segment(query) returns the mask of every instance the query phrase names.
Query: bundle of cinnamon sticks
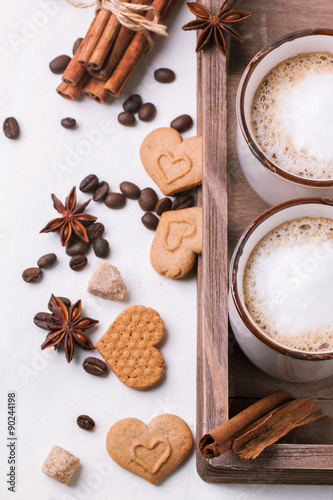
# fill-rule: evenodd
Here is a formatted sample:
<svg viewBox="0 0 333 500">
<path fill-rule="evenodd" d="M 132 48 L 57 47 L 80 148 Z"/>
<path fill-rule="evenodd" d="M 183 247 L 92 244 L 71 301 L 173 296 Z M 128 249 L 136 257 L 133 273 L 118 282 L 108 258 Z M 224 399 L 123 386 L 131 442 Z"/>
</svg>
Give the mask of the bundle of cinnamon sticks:
<svg viewBox="0 0 333 500">
<path fill-rule="evenodd" d="M 82 93 L 100 103 L 105 103 L 110 96 L 119 97 L 122 93 L 128 81 L 139 64 L 149 45 L 145 34 L 141 31 L 135 32 L 120 24 L 116 16 L 107 10 L 101 8 L 96 14 L 86 34 L 74 56 L 68 65 L 63 75 L 62 82 L 57 88 L 57 92 L 66 99 L 74 100 Z M 160 14 L 160 21 L 164 21 L 172 8 L 178 0 L 131 0 L 131 2 L 140 5 L 150 5 Z M 152 11 L 139 12 L 151 21 L 154 16 Z"/>
<path fill-rule="evenodd" d="M 308 398 L 298 398 L 289 402 L 290 395 L 285 390 L 280 390 L 262 399 L 201 438 L 199 444 L 199 448 L 204 458 L 211 458 L 216 457 L 231 450 L 241 458 L 247 460 L 257 458 L 264 449 L 286 435 L 292 429 L 312 422 L 324 416 L 312 400 Z"/>
</svg>

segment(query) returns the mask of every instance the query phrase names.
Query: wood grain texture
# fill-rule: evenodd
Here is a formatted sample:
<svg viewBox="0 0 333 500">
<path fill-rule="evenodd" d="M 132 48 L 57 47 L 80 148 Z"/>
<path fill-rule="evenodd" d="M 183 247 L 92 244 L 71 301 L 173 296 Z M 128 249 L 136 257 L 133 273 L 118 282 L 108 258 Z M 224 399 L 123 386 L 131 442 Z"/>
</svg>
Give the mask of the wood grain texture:
<svg viewBox="0 0 333 500">
<path fill-rule="evenodd" d="M 199 387 L 205 385 L 205 390 L 197 401 L 208 409 L 204 415 L 198 407 L 198 429 L 214 427 L 216 422 L 228 420 L 228 398 L 225 392 L 228 376 L 228 358 L 225 354 L 228 349 L 228 313 L 226 308 L 219 305 L 227 302 L 228 263 L 227 234 L 227 132 L 226 59 L 216 51 L 207 51 L 198 55 L 198 83 L 203 92 L 198 94 L 198 134 L 203 135 L 203 178 L 202 189 L 199 194 L 199 202 L 203 207 L 203 252 L 199 262 L 198 299 L 198 354 L 203 357 L 198 361 L 197 383 Z M 215 0 L 209 0 L 207 7 L 212 10 Z M 214 394 L 214 405 L 210 404 L 211 394 Z M 219 377 L 215 377 L 218 369 Z M 200 461 L 197 468 L 201 467 Z"/>
<path fill-rule="evenodd" d="M 198 351 L 197 374 L 197 442 L 202 435 L 228 419 L 229 404 L 231 416 L 256 400 L 280 388 L 288 390 L 293 397 L 313 397 L 328 417 L 325 421 L 319 421 L 294 431 L 284 438 L 283 443 L 272 445 L 256 460 L 247 462 L 230 453 L 208 461 L 197 451 L 197 469 L 202 478 L 210 482 L 298 484 L 333 484 L 333 378 L 309 384 L 289 383 L 279 381 L 264 374 L 250 363 L 238 347 L 232 333 L 227 327 L 227 264 L 237 241 L 248 224 L 267 207 L 249 187 L 238 163 L 235 140 L 236 121 L 235 102 L 238 83 L 244 69 L 253 56 L 262 48 L 284 34 L 300 29 L 317 27 L 330 29 L 333 24 L 333 3 L 320 0 L 314 4 L 311 0 L 296 0 L 292 2 L 284 0 L 239 0 L 234 8 L 252 11 L 252 17 L 240 25 L 239 30 L 247 41 L 244 45 L 231 40 L 227 71 L 225 61 L 214 47 L 198 54 L 198 133 L 204 135 L 203 186 L 197 195 L 204 211 L 203 234 L 203 256 L 199 259 L 198 274 Z M 204 5 L 213 12 L 217 12 L 221 2 L 216 0 L 203 0 Z"/>
</svg>

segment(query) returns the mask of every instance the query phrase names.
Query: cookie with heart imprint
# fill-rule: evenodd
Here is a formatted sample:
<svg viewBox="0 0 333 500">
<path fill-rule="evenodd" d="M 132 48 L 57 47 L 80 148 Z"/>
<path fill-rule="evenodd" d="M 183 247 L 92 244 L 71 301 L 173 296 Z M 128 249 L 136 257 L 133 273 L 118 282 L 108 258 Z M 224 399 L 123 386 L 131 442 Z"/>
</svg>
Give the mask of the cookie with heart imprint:
<svg viewBox="0 0 333 500">
<path fill-rule="evenodd" d="M 196 255 L 202 253 L 202 209 L 200 206 L 176 211 L 171 211 L 163 213 L 159 222 L 152 245 L 150 253 L 150 258 L 153 268 L 160 274 L 169 278 L 180 278 L 187 274 L 194 264 Z"/>
<path fill-rule="evenodd" d="M 150 133 L 144 140 L 140 149 L 140 154 L 143 165 L 147 172 L 160 188 L 164 195 L 169 196 L 201 184 L 202 180 L 202 136 L 192 137 L 184 141 L 178 131 L 172 128 L 159 128 Z"/>
<path fill-rule="evenodd" d="M 112 459 L 122 467 L 142 477 L 153 484 L 157 484 L 164 476 L 170 472 L 182 462 L 189 453 L 193 444 L 193 437 L 190 429 L 186 422 L 179 417 L 171 414 L 165 414 L 154 418 L 148 425 L 137 419 L 133 418 L 127 418 L 119 421 L 111 427 L 108 433 L 106 442 L 107 450 Z"/>
<path fill-rule="evenodd" d="M 120 380 L 129 387 L 136 389 L 146 389 L 153 386 L 160 380 L 164 373 L 165 362 L 163 357 L 159 350 L 154 347 L 162 340 L 164 332 L 164 323 L 159 314 L 153 309 L 138 305 L 134 305 L 129 307 L 122 311 L 111 325 L 107 331 L 95 345 L 109 366 Z"/>
</svg>

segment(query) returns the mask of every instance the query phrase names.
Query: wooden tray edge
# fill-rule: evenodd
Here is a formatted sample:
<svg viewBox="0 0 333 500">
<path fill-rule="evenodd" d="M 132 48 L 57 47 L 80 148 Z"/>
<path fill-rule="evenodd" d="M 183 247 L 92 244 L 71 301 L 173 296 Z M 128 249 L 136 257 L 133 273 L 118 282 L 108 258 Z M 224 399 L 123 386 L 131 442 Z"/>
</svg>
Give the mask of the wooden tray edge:
<svg viewBox="0 0 333 500">
<path fill-rule="evenodd" d="M 292 470 L 288 469 L 270 470 L 265 473 L 258 471 L 255 474 L 253 470 L 238 470 L 227 467 L 221 469 L 213 466 L 206 460 L 201 457 L 200 452 L 197 452 L 197 471 L 202 480 L 208 483 L 243 484 L 273 484 L 296 485 L 333 485 L 333 478 L 332 471 L 319 469 L 315 471 L 312 469 L 305 469 L 296 473 Z"/>
<path fill-rule="evenodd" d="M 197 446 L 196 455 L 197 472 L 205 482 L 214 483 L 274 484 L 300 484 L 333 485 L 333 467 L 300 469 L 282 468 L 271 468 L 264 470 L 260 467 L 247 469 L 242 467 L 236 467 L 226 461 L 217 465 L 210 460 L 203 459 Z M 207 299 L 203 285 L 207 290 L 208 267 L 204 257 L 199 259 L 198 268 L 198 353 L 197 376 L 197 444 L 203 434 L 222 421 L 228 420 L 228 405 L 229 401 L 228 386 L 224 386 L 224 391 L 219 397 L 216 411 L 202 414 L 202 405 L 205 400 L 203 387 L 212 389 L 212 356 L 207 357 L 204 348 L 210 345 L 211 336 L 207 331 L 207 312 L 205 308 Z M 222 102 L 225 95 L 226 89 L 221 93 L 221 85 L 217 78 L 226 67 L 226 63 L 216 51 L 207 51 L 198 55 L 197 61 L 198 67 L 198 92 L 197 96 L 198 116 L 198 134 L 202 134 L 207 141 L 204 150 L 204 162 L 208 159 L 207 146 L 212 138 L 211 132 L 214 127 L 210 123 L 210 130 L 206 131 L 207 110 L 211 121 L 217 118 L 221 120 L 227 104 Z M 227 348 L 219 350 L 218 361 L 218 366 L 221 370 L 221 379 L 228 379 L 228 347 L 224 344 L 229 335 L 225 334 L 223 340 L 218 342 L 218 348 Z M 207 87 L 207 83 L 213 81 L 212 75 L 215 70 L 216 85 L 214 91 L 219 97 L 216 102 L 208 94 L 211 89 Z M 221 169 L 226 168 L 225 156 L 221 152 L 221 145 L 215 157 L 221 161 Z M 205 206 L 202 195 L 202 190 L 198 189 L 198 204 L 204 208 L 204 225 L 205 223 Z M 333 445 L 322 445 L 322 447 L 330 448 L 330 464 L 333 457 Z M 222 318 L 221 328 L 225 327 L 225 317 Z M 209 0 L 207 7 L 211 7 L 214 0 Z M 203 183 L 203 191 L 207 193 L 207 186 Z M 227 211 L 227 204 L 223 209 L 223 216 Z M 226 183 L 221 190 L 226 191 Z M 308 445 L 299 445 L 305 449 Z M 225 139 L 222 133 L 221 142 Z M 208 209 L 206 204 L 206 218 Z M 220 129 L 220 123 L 216 127 Z M 212 398 L 212 392 L 208 392 Z M 222 287 L 226 284 L 221 284 L 222 293 Z M 217 360 L 213 356 L 213 361 Z"/>
</svg>

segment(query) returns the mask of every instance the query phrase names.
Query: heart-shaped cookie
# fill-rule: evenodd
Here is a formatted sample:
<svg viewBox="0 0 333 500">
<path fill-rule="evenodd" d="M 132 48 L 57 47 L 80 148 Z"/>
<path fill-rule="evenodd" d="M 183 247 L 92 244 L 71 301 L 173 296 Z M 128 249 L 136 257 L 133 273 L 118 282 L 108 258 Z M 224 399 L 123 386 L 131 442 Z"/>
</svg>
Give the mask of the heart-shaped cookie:
<svg viewBox="0 0 333 500">
<path fill-rule="evenodd" d="M 170 251 L 173 252 L 179 248 L 182 244 L 183 240 L 192 236 L 196 231 L 196 223 L 189 220 L 184 220 L 182 221 L 172 221 L 168 223 L 166 227 L 165 240 L 165 248 Z"/>
<path fill-rule="evenodd" d="M 166 152 L 159 155 L 157 159 L 157 163 L 160 170 L 164 177 L 165 183 L 168 185 L 173 183 L 179 179 L 185 176 L 189 173 L 192 168 L 192 160 L 186 155 L 182 155 L 175 158 L 170 152 Z"/>
<path fill-rule="evenodd" d="M 141 160 L 147 172 L 160 188 L 163 193 L 167 196 L 192 188 L 198 185 L 202 182 L 202 136 L 188 138 L 184 142 L 178 131 L 172 128 L 159 128 L 150 133 L 144 140 L 141 146 L 140 151 Z"/>
<path fill-rule="evenodd" d="M 145 389 L 150 387 L 157 383 L 163 375 L 165 363 L 162 354 L 154 346 L 160 342 L 164 333 L 164 323 L 159 315 L 155 310 L 141 306 L 135 305 L 125 309 L 115 320 L 101 339 L 97 342 L 96 347 L 115 374 L 124 384 L 132 388 L 139 389 Z"/>
<path fill-rule="evenodd" d="M 160 468 L 168 459 L 171 453 L 171 447 L 169 442 L 167 438 L 163 439 L 157 437 L 151 442 L 149 444 L 140 440 L 136 441 L 131 450 L 132 457 L 135 462 L 151 474 L 155 474 Z"/>
<path fill-rule="evenodd" d="M 193 439 L 191 431 L 187 424 L 182 419 L 177 416 L 169 414 L 164 414 L 155 418 L 147 425 L 135 418 L 127 418 L 120 421 L 111 427 L 108 433 L 106 443 L 108 453 L 114 461 L 124 468 L 144 478 L 153 484 L 157 484 L 164 476 L 170 472 L 187 456 L 191 449 L 193 444 Z"/>
<path fill-rule="evenodd" d="M 192 267 L 195 261 L 195 255 L 202 253 L 202 208 L 198 207 L 194 207 L 186 209 L 175 211 L 164 212 L 159 222 L 151 248 L 150 257 L 153 268 L 160 274 L 169 278 L 179 278 L 184 276 Z"/>
</svg>

